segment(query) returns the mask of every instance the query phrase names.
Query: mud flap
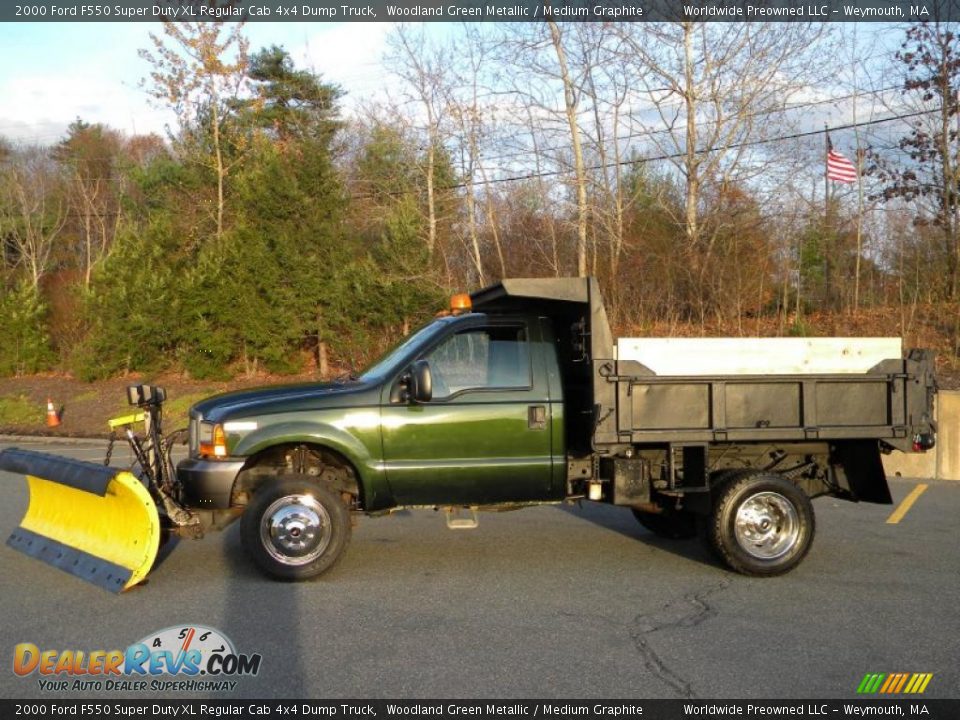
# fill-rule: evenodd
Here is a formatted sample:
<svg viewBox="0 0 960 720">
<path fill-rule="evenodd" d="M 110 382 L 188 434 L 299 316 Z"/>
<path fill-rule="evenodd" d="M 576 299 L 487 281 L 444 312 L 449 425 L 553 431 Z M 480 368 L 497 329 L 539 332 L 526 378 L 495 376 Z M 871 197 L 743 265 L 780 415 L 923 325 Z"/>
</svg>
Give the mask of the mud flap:
<svg viewBox="0 0 960 720">
<path fill-rule="evenodd" d="M 853 500 L 888 505 L 893 503 L 883 466 L 878 443 L 874 441 L 847 441 L 837 443 L 832 449 L 831 462 L 838 483 L 850 491 Z"/>
<path fill-rule="evenodd" d="M 149 492 L 135 476 L 128 472 L 78 460 L 14 448 L 0 452 L 0 470 L 26 475 L 30 495 L 28 509 L 19 526 L 8 539 L 7 544 L 17 550 L 113 592 L 120 592 L 141 582 L 152 567 L 159 547 L 161 526 L 156 506 Z"/>
</svg>

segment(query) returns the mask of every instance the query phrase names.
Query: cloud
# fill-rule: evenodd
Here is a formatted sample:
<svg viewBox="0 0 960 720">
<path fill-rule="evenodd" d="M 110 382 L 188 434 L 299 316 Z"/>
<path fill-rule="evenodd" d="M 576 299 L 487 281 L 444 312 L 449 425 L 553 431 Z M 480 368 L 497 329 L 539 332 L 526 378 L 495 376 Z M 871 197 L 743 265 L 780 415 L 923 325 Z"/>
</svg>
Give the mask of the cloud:
<svg viewBox="0 0 960 720">
<path fill-rule="evenodd" d="M 117 39 L 114 26 L 73 27 L 51 24 L 29 28 L 32 34 L 17 48 L 0 46 L 0 136 L 22 143 L 53 144 L 63 137 L 69 124 L 79 117 L 90 123 L 103 123 L 128 134 L 165 133 L 165 125 L 175 122 L 171 111 L 153 106 L 136 81 L 148 72 L 148 65 L 137 56 L 137 48 L 149 46 L 148 26 L 134 26 Z M 384 96 L 385 76 L 380 61 L 392 23 L 252 23 L 246 27 L 253 50 L 276 43 L 287 48 L 298 67 L 311 69 L 348 92 L 343 104 L 348 111 L 363 101 Z M 69 54 L 66 49 L 80 42 L 82 52 Z M 24 55 L 13 63 L 14 52 Z"/>
<path fill-rule="evenodd" d="M 78 117 L 89 123 L 103 123 L 128 133 L 163 132 L 164 124 L 169 121 L 169 113 L 150 106 L 145 93 L 139 88 L 126 85 L 116 77 L 83 72 L 69 73 L 19 75 L 7 78 L 0 85 L 0 96 L 4 97 L 4 113 L 0 114 L 0 134 L 15 141 L 33 144 L 53 144 L 62 137 L 70 123 Z"/>
</svg>

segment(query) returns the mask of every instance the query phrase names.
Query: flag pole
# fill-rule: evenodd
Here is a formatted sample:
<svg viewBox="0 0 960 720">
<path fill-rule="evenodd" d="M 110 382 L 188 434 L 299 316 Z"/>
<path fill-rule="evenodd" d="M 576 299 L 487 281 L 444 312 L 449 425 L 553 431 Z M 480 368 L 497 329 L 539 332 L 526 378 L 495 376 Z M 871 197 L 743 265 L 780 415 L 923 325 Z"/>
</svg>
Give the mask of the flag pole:
<svg viewBox="0 0 960 720">
<path fill-rule="evenodd" d="M 856 241 L 855 283 L 853 307 L 854 315 L 858 315 L 859 307 L 861 260 L 863 239 L 862 234 L 862 226 L 864 206 L 863 167 L 864 153 L 860 145 L 859 129 L 855 129 L 857 164 L 858 203 L 857 208 Z"/>
<path fill-rule="evenodd" d="M 831 285 L 834 281 L 832 269 L 832 258 L 834 247 L 831 236 L 830 202 L 829 153 L 832 148 L 829 136 L 829 129 L 826 122 L 825 125 L 824 185 L 825 189 L 824 198 L 824 219 L 822 245 L 824 249 L 823 268 L 825 285 L 824 289 L 827 302 L 831 305 L 832 291 Z"/>
<path fill-rule="evenodd" d="M 824 124 L 825 132 L 825 144 L 824 167 L 825 206 L 824 204 L 825 214 L 825 219 L 824 224 L 826 229 L 828 224 L 829 212 L 829 175 L 828 160 L 830 148 L 829 129 L 827 123 Z"/>
</svg>

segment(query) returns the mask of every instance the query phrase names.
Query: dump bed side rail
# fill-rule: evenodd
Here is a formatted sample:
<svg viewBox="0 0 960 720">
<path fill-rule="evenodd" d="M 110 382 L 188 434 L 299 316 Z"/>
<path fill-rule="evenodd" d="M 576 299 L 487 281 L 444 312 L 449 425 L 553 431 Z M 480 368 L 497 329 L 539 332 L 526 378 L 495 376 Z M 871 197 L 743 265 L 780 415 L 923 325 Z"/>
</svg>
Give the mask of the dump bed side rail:
<svg viewBox="0 0 960 720">
<path fill-rule="evenodd" d="M 932 435 L 935 429 L 932 417 L 932 398 L 936 390 L 933 373 L 933 355 L 928 351 L 911 351 L 910 358 L 885 360 L 864 374 L 688 377 L 659 376 L 635 361 L 605 362 L 598 370 L 617 391 L 616 425 L 618 442 L 631 444 L 737 442 L 779 442 L 849 440 L 880 440 L 895 448 L 911 452 L 919 435 Z"/>
</svg>

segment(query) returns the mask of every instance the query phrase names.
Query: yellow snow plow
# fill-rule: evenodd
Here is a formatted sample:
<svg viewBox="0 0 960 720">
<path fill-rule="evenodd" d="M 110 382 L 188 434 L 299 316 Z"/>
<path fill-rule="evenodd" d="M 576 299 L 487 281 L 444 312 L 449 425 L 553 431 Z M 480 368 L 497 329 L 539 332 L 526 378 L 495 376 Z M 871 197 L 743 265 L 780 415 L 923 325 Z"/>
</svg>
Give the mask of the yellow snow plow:
<svg viewBox="0 0 960 720">
<path fill-rule="evenodd" d="M 121 592 L 143 581 L 155 562 L 164 531 L 179 527 L 199 530 L 197 517 L 183 509 L 171 494 L 172 464 L 170 460 L 170 448 L 176 433 L 165 439 L 160 430 L 161 406 L 166 395 L 160 387 L 134 386 L 128 389 L 129 401 L 144 411 L 110 421 L 113 432 L 104 465 L 14 447 L 0 452 L 0 469 L 26 476 L 29 493 L 28 508 L 21 522 L 7 540 L 10 547 L 113 592 Z M 129 471 L 109 466 L 114 440 L 121 429 L 126 434 L 135 462 Z M 131 427 L 142 420 L 147 428 L 145 437 L 138 437 Z"/>
<path fill-rule="evenodd" d="M 30 494 L 28 509 L 18 528 L 12 533 L 7 542 L 10 547 L 114 592 L 119 592 L 140 582 L 152 567 L 159 547 L 161 527 L 156 504 L 144 484 L 129 472 L 87 462 L 14 448 L 0 452 L 0 469 L 26 475 Z"/>
</svg>

